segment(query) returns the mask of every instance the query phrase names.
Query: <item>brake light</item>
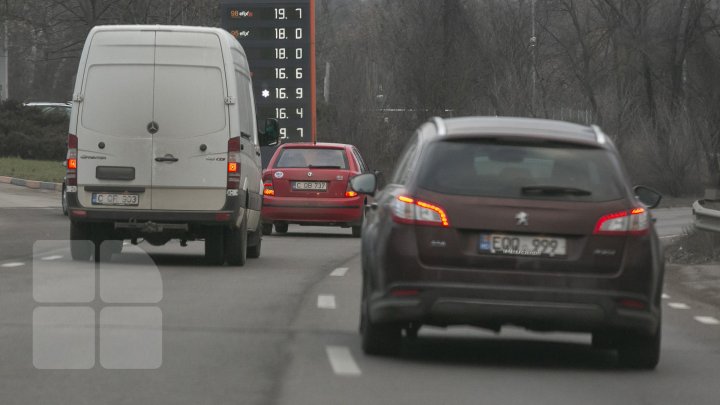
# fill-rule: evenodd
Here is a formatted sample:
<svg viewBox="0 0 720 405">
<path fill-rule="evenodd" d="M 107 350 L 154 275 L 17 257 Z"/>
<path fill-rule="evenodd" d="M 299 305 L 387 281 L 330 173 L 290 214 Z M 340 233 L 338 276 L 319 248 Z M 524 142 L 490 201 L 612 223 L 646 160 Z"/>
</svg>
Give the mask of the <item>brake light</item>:
<svg viewBox="0 0 720 405">
<path fill-rule="evenodd" d="M 263 195 L 268 196 L 274 196 L 275 194 L 273 186 L 272 181 L 268 180 L 265 180 L 264 183 Z"/>
<path fill-rule="evenodd" d="M 392 210 L 394 222 L 420 225 L 450 227 L 448 218 L 444 209 L 436 205 L 404 196 L 399 196 L 393 203 Z"/>
<path fill-rule="evenodd" d="M 642 235 L 647 233 L 649 229 L 649 213 L 643 208 L 636 208 L 629 211 L 622 211 L 606 215 L 600 218 L 595 225 L 594 234 L 605 235 Z"/>
<path fill-rule="evenodd" d="M 240 137 L 229 138 L 228 144 L 227 171 L 227 190 L 238 190 L 240 187 L 240 181 L 241 177 L 240 172 L 240 160 L 241 142 Z"/>
<path fill-rule="evenodd" d="M 345 196 L 347 198 L 353 198 L 358 196 L 358 193 L 351 188 L 350 182 L 349 181 L 346 189 Z"/>
<path fill-rule="evenodd" d="M 76 135 L 72 134 L 68 134 L 68 139 L 67 144 L 68 146 L 66 166 L 66 186 L 70 186 L 74 187 L 77 186 L 77 171 L 78 139 Z"/>
</svg>

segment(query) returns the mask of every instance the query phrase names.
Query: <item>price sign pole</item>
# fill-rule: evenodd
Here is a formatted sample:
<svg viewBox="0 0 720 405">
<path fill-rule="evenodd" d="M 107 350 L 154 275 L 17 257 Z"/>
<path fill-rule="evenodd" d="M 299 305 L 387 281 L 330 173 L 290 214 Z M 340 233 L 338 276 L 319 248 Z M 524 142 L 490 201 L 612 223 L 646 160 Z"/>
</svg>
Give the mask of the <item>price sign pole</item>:
<svg viewBox="0 0 720 405">
<path fill-rule="evenodd" d="M 315 0 L 221 0 L 222 27 L 238 39 L 245 50 L 252 74 L 258 119 L 273 117 L 280 123 L 280 135 L 283 142 L 316 142 L 316 119 L 315 24 Z"/>
</svg>

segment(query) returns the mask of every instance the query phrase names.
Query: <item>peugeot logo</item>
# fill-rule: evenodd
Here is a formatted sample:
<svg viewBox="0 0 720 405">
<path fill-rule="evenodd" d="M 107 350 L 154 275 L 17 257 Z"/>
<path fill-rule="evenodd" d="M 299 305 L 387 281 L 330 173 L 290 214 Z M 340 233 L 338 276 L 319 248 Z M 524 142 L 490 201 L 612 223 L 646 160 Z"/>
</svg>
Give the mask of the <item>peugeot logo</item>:
<svg viewBox="0 0 720 405">
<path fill-rule="evenodd" d="M 313 175 L 313 173 L 312 172 L 308 172 L 307 175 L 308 177 L 312 177 Z"/>
<path fill-rule="evenodd" d="M 517 220 L 517 224 L 518 226 L 525 225 L 523 226 L 528 226 L 528 214 L 524 212 L 518 212 L 520 213 L 516 214 L 515 219 Z"/>
<path fill-rule="evenodd" d="M 150 134 L 154 134 L 158 132 L 159 128 L 159 126 L 154 120 L 147 125 L 147 130 Z"/>
</svg>

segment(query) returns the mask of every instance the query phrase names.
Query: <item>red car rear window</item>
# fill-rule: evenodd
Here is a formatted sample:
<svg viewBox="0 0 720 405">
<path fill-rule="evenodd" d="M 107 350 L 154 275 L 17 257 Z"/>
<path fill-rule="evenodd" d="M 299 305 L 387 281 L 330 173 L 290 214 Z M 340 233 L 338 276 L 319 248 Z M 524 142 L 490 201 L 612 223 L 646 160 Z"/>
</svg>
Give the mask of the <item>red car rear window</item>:
<svg viewBox="0 0 720 405">
<path fill-rule="evenodd" d="M 274 166 L 276 168 L 316 168 L 341 169 L 348 170 L 348 163 L 345 150 L 341 149 L 294 148 L 289 148 L 282 151 Z"/>
</svg>

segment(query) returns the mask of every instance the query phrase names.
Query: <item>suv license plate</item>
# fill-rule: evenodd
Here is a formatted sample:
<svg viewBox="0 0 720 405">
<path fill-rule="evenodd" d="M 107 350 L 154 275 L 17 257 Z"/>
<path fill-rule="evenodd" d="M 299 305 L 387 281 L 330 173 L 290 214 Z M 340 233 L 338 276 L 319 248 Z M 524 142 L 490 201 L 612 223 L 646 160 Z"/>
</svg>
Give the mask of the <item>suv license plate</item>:
<svg viewBox="0 0 720 405">
<path fill-rule="evenodd" d="M 92 205 L 102 205 L 125 206 L 139 206 L 139 194 L 127 194 L 105 193 L 92 193 Z"/>
<path fill-rule="evenodd" d="M 567 255 L 566 248 L 566 239 L 559 237 L 536 236 L 505 234 L 480 234 L 478 250 L 483 253 L 524 256 L 544 256 L 548 257 L 563 256 Z"/>
<path fill-rule="evenodd" d="M 293 190 L 314 191 L 327 191 L 327 182 L 303 182 L 297 181 L 293 183 Z"/>
</svg>

